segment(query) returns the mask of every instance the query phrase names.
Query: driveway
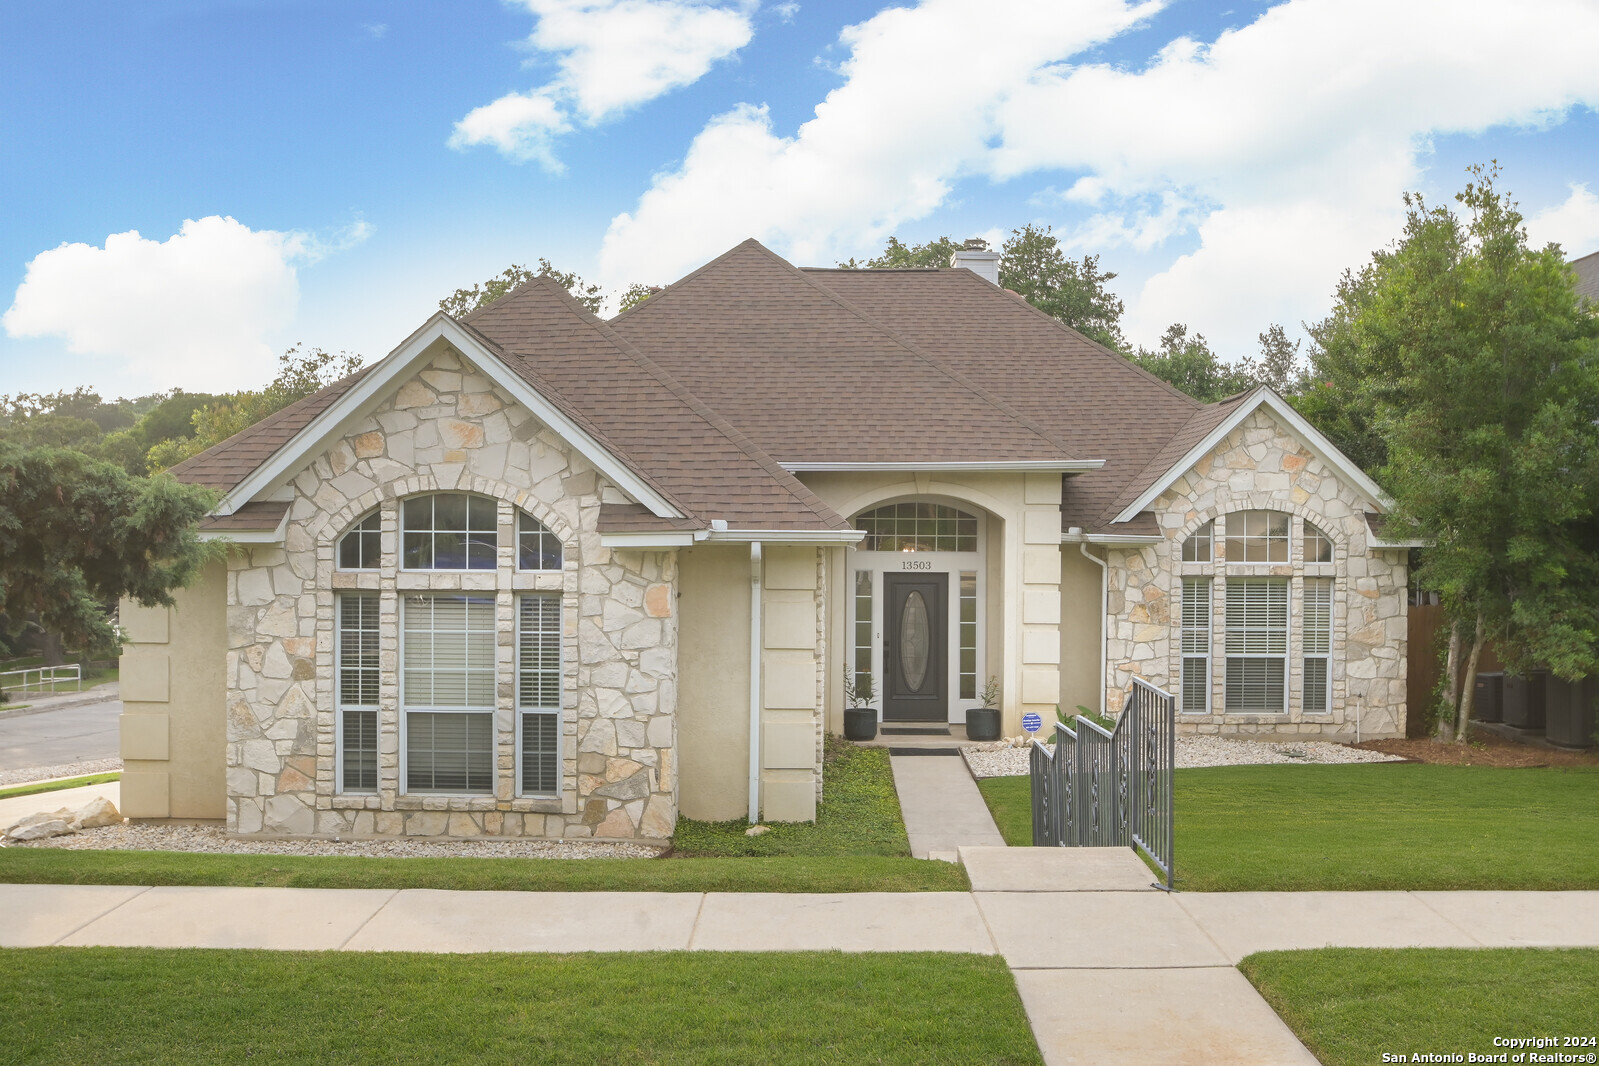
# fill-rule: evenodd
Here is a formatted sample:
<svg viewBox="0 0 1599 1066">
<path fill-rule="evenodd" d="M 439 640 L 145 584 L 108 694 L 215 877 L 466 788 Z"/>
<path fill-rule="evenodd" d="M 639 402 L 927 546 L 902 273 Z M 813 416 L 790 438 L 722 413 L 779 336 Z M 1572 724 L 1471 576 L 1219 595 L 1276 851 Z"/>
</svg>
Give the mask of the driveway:
<svg viewBox="0 0 1599 1066">
<path fill-rule="evenodd" d="M 117 757 L 121 754 L 118 718 L 124 708 L 120 699 L 110 698 L 100 702 L 57 709 L 42 709 L 35 711 L 0 711 L 0 772 L 39 766 L 50 766 Z"/>
</svg>

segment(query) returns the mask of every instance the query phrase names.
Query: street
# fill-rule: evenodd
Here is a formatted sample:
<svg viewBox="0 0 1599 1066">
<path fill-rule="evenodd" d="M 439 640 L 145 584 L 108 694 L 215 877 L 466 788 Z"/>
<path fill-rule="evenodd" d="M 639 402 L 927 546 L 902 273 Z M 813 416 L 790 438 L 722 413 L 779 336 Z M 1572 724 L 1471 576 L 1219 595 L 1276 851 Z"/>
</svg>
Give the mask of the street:
<svg viewBox="0 0 1599 1066">
<path fill-rule="evenodd" d="M 39 712 L 0 710 L 0 772 L 38 766 L 49 766 L 117 757 L 120 751 L 118 718 L 124 708 L 120 699 L 109 699 L 99 703 Z"/>
</svg>

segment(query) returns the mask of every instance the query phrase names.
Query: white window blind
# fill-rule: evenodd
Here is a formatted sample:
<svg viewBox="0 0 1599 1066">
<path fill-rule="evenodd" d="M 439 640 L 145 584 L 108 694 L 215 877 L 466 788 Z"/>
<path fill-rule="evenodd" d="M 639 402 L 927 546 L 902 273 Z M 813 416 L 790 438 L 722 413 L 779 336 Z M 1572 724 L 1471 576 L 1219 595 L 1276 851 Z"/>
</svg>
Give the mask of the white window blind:
<svg viewBox="0 0 1599 1066">
<path fill-rule="evenodd" d="M 1212 613 L 1211 578 L 1187 578 L 1182 581 L 1181 624 L 1182 676 L 1181 683 L 1181 710 L 1190 713 L 1204 713 L 1209 710 L 1210 694 L 1210 659 L 1212 634 L 1211 617 Z"/>
<path fill-rule="evenodd" d="M 1288 634 L 1288 583 L 1286 579 L 1228 579 L 1226 586 L 1226 710 L 1230 712 L 1259 713 L 1283 713 L 1286 709 L 1286 669 Z"/>
<path fill-rule="evenodd" d="M 552 794 L 560 790 L 560 754 L 559 739 L 562 657 L 562 601 L 560 595 L 527 595 L 519 600 L 518 643 L 518 705 L 520 717 L 521 793 L 526 794 Z"/>
<path fill-rule="evenodd" d="M 376 790 L 378 769 L 379 599 L 377 593 L 343 593 L 337 598 L 338 635 L 336 649 L 337 696 L 339 721 L 340 789 L 351 792 Z"/>
<path fill-rule="evenodd" d="M 1302 710 L 1307 713 L 1324 713 L 1330 709 L 1329 685 L 1332 619 L 1332 580 L 1328 578 L 1307 578 L 1304 582 L 1302 613 L 1303 666 L 1302 677 Z"/>
<path fill-rule="evenodd" d="M 408 792 L 491 792 L 493 787 L 493 710 L 495 702 L 495 602 L 492 596 L 442 595 L 407 596 L 402 611 L 402 704 L 406 712 Z"/>
</svg>

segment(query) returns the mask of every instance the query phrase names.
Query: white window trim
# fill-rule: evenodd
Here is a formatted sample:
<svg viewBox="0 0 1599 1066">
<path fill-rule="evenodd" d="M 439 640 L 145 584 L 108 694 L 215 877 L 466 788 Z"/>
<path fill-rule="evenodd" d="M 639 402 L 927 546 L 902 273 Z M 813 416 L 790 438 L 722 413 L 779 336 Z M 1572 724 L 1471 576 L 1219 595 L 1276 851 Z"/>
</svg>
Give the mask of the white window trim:
<svg viewBox="0 0 1599 1066">
<path fill-rule="evenodd" d="M 1178 624 L 1179 672 L 1178 677 L 1179 713 L 1198 715 L 1213 714 L 1213 704 L 1215 641 L 1215 579 L 1211 574 L 1199 575 L 1184 575 L 1179 580 L 1180 595 Z M 1208 588 L 1204 631 L 1206 636 L 1204 656 L 1188 653 L 1184 646 L 1189 582 L 1204 583 Z M 1203 658 L 1205 676 L 1203 709 L 1193 710 L 1182 706 L 1186 687 L 1184 676 L 1188 660 Z"/>
<path fill-rule="evenodd" d="M 1339 584 L 1334 576 L 1307 575 L 1302 578 L 1301 592 L 1300 653 L 1301 664 L 1300 713 L 1307 716 L 1315 716 L 1318 720 L 1331 716 L 1333 708 L 1332 691 L 1334 634 L 1336 614 L 1335 607 Z M 1306 651 L 1306 630 L 1305 613 L 1312 601 L 1308 593 L 1304 591 L 1303 581 L 1327 581 L 1327 651 L 1319 654 Z M 1305 684 L 1310 672 L 1302 665 L 1312 659 L 1320 659 L 1324 664 L 1323 697 L 1324 707 L 1320 710 L 1313 710 L 1307 707 Z"/>
<path fill-rule="evenodd" d="M 378 607 L 378 630 L 380 645 L 382 631 L 381 594 L 373 590 L 352 590 L 337 591 L 334 598 L 334 693 L 335 719 L 334 788 L 337 795 L 377 795 L 381 789 L 382 777 L 381 754 L 382 717 L 381 708 L 381 668 L 379 672 L 379 701 L 371 705 L 346 706 L 342 698 L 343 636 L 344 632 L 342 602 L 349 596 L 366 596 L 376 600 Z M 378 754 L 379 760 L 375 786 L 371 789 L 346 789 L 345 784 L 345 766 L 344 715 L 347 710 L 375 712 L 378 716 L 377 729 L 379 740 Z"/>
<path fill-rule="evenodd" d="M 1281 581 L 1284 588 L 1284 651 L 1279 654 L 1241 654 L 1234 656 L 1225 649 L 1227 634 L 1231 634 L 1223 617 L 1222 658 L 1222 713 L 1227 716 L 1289 716 L 1292 712 L 1295 675 L 1292 669 L 1294 637 L 1294 583 L 1291 577 L 1246 573 L 1238 574 L 1228 573 L 1223 580 Z M 1228 660 L 1235 657 L 1245 659 L 1281 659 L 1283 665 L 1282 710 L 1235 710 L 1228 707 L 1226 695 Z M 1232 599 L 1230 593 L 1224 593 L 1224 611 Z"/>
<path fill-rule="evenodd" d="M 560 593 L 521 590 L 513 594 L 515 617 L 513 688 L 514 746 L 514 796 L 551 800 L 560 797 L 564 780 L 564 740 L 566 733 L 566 696 L 565 599 Z M 557 699 L 555 708 L 523 708 L 520 701 L 523 667 L 521 658 L 522 636 L 522 600 L 538 597 L 555 600 L 559 625 L 557 645 Z M 523 714 L 548 714 L 552 712 L 556 725 L 556 789 L 549 792 L 528 792 L 523 790 Z"/>
<path fill-rule="evenodd" d="M 491 707 L 408 707 L 405 690 L 406 665 L 405 615 L 408 609 L 407 600 L 412 596 L 489 598 L 498 610 L 499 591 L 492 592 L 463 589 L 440 589 L 436 590 L 412 590 L 399 595 L 397 676 L 399 747 L 399 796 L 480 798 L 496 796 L 500 771 L 498 767 L 498 698 Z M 409 780 L 409 716 L 412 710 L 424 713 L 489 714 L 491 722 L 491 734 L 494 738 L 491 751 L 491 785 L 487 791 L 470 791 L 414 790 Z M 499 665 L 496 660 L 495 671 L 496 691 L 499 683 Z M 471 571 L 445 571 L 449 573 L 466 573 Z"/>
</svg>

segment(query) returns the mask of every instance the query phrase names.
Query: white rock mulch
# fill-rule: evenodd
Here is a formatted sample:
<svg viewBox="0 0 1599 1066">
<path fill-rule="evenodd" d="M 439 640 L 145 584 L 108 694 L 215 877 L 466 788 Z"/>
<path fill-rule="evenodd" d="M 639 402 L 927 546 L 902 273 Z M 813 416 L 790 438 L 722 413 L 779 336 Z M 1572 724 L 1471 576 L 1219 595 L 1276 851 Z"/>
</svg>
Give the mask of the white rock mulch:
<svg viewBox="0 0 1599 1066">
<path fill-rule="evenodd" d="M 1176 738 L 1176 768 L 1231 765 L 1368 763 L 1402 761 L 1401 757 L 1325 741 L 1268 742 L 1239 740 L 1214 736 L 1180 735 Z M 1029 748 L 1024 737 L 984 745 L 963 747 L 962 752 L 974 777 L 1024 776 L 1029 773 Z"/>
<path fill-rule="evenodd" d="M 66 764 L 24 768 L 13 770 L 0 770 L 0 788 L 42 781 L 121 771 L 124 764 L 119 757 Z"/>
<path fill-rule="evenodd" d="M 50 847 L 74 850 L 152 850 L 218 854 L 302 855 L 315 856 L 520 858 L 575 859 L 600 858 L 656 858 L 665 848 L 627 843 L 611 843 L 576 840 L 483 840 L 429 841 L 418 839 L 357 840 L 350 841 L 229 839 L 223 828 L 211 826 L 149 825 L 114 825 L 31 842 L 7 844 L 13 847 Z"/>
</svg>

